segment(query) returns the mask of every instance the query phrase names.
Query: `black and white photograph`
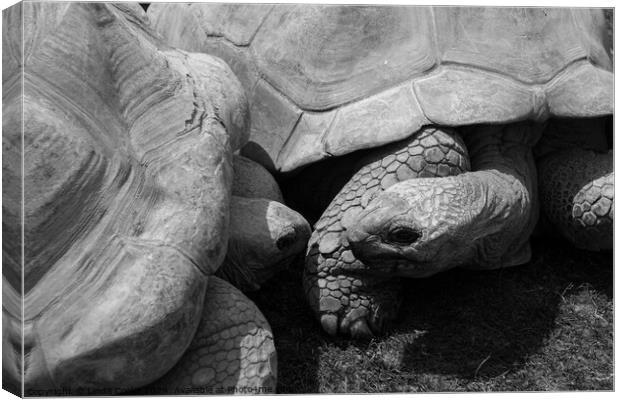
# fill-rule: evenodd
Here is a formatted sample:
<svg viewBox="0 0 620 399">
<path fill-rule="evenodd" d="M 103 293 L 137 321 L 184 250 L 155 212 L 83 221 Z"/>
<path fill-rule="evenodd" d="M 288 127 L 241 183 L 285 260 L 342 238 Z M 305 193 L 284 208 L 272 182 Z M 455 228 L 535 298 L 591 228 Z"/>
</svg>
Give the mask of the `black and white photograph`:
<svg viewBox="0 0 620 399">
<path fill-rule="evenodd" d="M 614 333 L 614 3 L 553 4 L 369 2 L 112 2 L 31 0 L 2 5 L 2 387 L 8 397 L 121 396 L 228 396 L 233 395 L 527 392 L 615 392 Z"/>
</svg>

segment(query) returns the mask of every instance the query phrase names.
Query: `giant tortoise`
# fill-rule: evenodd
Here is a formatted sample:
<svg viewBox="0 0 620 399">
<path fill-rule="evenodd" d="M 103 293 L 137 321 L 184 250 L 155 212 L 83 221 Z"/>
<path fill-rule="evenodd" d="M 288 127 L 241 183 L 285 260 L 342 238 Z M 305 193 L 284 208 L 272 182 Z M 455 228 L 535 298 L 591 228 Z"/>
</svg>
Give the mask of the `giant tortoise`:
<svg viewBox="0 0 620 399">
<path fill-rule="evenodd" d="M 243 87 L 223 61 L 209 55 L 188 53 L 170 47 L 151 31 L 138 5 L 79 3 L 22 3 L 3 12 L 3 375 L 5 386 L 27 395 L 114 394 L 151 384 L 151 393 L 213 393 L 209 389 L 273 391 L 276 380 L 276 359 L 271 328 L 256 306 L 234 287 L 213 275 L 224 260 L 231 276 L 287 258 L 304 248 L 311 231 L 301 216 L 269 200 L 242 197 L 277 197 L 278 191 L 239 186 L 239 182 L 266 178 L 250 161 L 236 157 L 233 179 L 233 152 L 247 140 L 248 110 Z M 238 264 L 255 257 L 257 265 Z M 250 218 L 253 228 L 239 228 Z"/>
<path fill-rule="evenodd" d="M 572 175 L 565 167 L 581 170 L 597 155 L 591 151 L 605 134 L 599 119 L 613 113 L 613 78 L 602 11 L 591 9 L 407 7 L 276 5 L 153 4 L 147 13 L 155 27 L 171 44 L 188 50 L 219 55 L 229 64 L 249 93 L 252 124 L 250 141 L 241 152 L 274 171 L 290 174 L 325 159 L 357 152 L 350 178 L 316 223 L 308 247 L 304 275 L 306 296 L 326 332 L 366 336 L 381 332 L 386 321 L 395 317 L 399 295 L 399 277 L 423 277 L 458 265 L 488 269 L 524 264 L 530 259 L 529 237 L 538 219 L 539 199 L 533 150 L 550 119 L 564 122 L 556 138 L 579 151 L 558 151 L 559 161 L 545 161 L 555 173 L 545 173 L 541 189 L 558 193 L 548 204 L 558 227 L 566 229 L 567 223 L 609 247 L 613 204 L 611 156 L 589 168 L 585 180 L 591 180 L 575 204 L 568 188 Z M 322 178 L 328 179 L 339 170 L 331 168 Z M 303 181 L 312 189 L 321 182 Z M 581 120 L 581 127 L 572 126 L 570 120 Z"/>
</svg>

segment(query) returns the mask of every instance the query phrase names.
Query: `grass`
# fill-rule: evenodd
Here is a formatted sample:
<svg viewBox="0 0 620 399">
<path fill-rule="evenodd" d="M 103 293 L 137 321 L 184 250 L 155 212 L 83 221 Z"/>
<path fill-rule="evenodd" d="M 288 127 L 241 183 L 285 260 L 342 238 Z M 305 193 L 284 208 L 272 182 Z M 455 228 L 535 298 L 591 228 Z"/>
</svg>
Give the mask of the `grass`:
<svg viewBox="0 0 620 399">
<path fill-rule="evenodd" d="M 533 260 L 525 266 L 495 271 L 454 270 L 427 279 L 405 281 L 406 295 L 399 319 L 384 336 L 363 343 L 340 338 L 334 339 L 323 333 L 306 304 L 301 289 L 301 262 L 251 296 L 269 320 L 275 335 L 279 366 L 278 393 L 383 392 L 524 391 L 613 390 L 613 261 L 611 253 L 590 253 L 574 249 L 560 241 L 538 239 L 533 242 Z"/>
</svg>

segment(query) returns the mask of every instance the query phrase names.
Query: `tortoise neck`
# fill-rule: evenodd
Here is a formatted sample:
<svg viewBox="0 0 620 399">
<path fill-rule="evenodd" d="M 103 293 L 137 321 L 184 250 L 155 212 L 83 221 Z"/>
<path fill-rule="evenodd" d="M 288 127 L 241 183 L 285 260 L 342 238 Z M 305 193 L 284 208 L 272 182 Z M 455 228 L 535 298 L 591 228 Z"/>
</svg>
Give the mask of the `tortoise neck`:
<svg viewBox="0 0 620 399">
<path fill-rule="evenodd" d="M 524 263 L 529 260 L 529 237 L 534 228 L 538 218 L 538 200 L 536 170 L 531 148 L 539 140 L 543 126 L 529 122 L 505 126 L 487 126 L 469 130 L 464 134 L 470 153 L 473 172 L 461 176 L 472 201 L 470 205 L 472 224 L 476 229 L 480 237 L 476 244 L 477 252 L 476 264 L 483 268 L 511 266 Z"/>
<path fill-rule="evenodd" d="M 532 150 L 540 138 L 545 125 L 528 122 L 522 122 L 508 125 L 484 125 L 468 127 L 463 130 L 463 136 L 470 155 L 472 171 L 495 170 L 511 174 L 526 170 L 532 157 Z"/>
</svg>

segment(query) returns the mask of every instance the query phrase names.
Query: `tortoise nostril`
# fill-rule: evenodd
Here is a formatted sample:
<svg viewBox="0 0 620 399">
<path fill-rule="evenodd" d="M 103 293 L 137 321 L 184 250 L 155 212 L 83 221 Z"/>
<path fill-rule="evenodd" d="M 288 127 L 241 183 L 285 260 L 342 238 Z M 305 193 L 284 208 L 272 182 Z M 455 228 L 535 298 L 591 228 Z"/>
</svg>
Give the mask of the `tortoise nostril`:
<svg viewBox="0 0 620 399">
<path fill-rule="evenodd" d="M 279 250 L 284 250 L 294 245 L 297 239 L 297 235 L 295 230 L 293 230 L 288 232 L 276 240 L 276 245 Z"/>
</svg>

